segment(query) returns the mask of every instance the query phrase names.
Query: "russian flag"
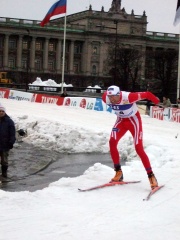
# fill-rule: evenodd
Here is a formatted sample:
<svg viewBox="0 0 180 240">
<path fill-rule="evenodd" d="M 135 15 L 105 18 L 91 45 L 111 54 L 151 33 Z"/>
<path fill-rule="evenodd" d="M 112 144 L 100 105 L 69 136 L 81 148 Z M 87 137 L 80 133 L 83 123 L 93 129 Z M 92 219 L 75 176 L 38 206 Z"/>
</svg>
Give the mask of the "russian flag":
<svg viewBox="0 0 180 240">
<path fill-rule="evenodd" d="M 177 5 L 176 13 L 174 21 L 174 26 L 176 26 L 180 21 L 180 0 L 178 0 Z"/>
<path fill-rule="evenodd" d="M 67 0 L 60 0 L 58 1 L 52 5 L 52 6 L 49 10 L 44 18 L 40 24 L 43 28 L 45 24 L 48 23 L 51 17 L 59 14 L 66 13 L 66 7 L 67 3 L 66 5 Z"/>
</svg>

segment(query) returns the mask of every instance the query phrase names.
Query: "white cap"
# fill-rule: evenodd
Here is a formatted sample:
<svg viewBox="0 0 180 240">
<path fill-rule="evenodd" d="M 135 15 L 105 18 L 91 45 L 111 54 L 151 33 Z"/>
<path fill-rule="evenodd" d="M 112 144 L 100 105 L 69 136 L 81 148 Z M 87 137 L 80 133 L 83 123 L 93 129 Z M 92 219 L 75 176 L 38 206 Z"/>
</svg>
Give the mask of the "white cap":
<svg viewBox="0 0 180 240">
<path fill-rule="evenodd" d="M 4 108 L 1 104 L 0 106 L 0 110 L 4 111 L 5 113 L 6 111 L 5 106 Z"/>
<path fill-rule="evenodd" d="M 111 96 L 112 95 L 120 95 L 120 88 L 117 86 L 111 85 L 113 86 L 108 87 L 107 91 L 107 95 Z"/>
</svg>

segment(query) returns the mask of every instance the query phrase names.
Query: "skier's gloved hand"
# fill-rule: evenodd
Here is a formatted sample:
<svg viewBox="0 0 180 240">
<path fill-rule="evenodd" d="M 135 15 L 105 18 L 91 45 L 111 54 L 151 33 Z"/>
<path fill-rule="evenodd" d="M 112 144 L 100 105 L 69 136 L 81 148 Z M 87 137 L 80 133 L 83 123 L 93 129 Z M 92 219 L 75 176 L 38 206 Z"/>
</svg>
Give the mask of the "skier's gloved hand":
<svg viewBox="0 0 180 240">
<path fill-rule="evenodd" d="M 26 132 L 22 129 L 20 129 L 17 131 L 20 136 L 25 136 L 26 134 Z"/>
</svg>

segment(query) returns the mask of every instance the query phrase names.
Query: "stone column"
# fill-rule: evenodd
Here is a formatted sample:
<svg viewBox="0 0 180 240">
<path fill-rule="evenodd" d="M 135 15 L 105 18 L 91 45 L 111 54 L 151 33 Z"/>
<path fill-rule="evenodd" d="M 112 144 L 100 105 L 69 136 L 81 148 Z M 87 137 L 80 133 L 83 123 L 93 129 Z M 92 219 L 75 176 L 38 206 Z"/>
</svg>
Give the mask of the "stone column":
<svg viewBox="0 0 180 240">
<path fill-rule="evenodd" d="M 17 67 L 18 69 L 22 67 L 22 40 L 23 36 L 21 35 L 19 35 L 18 43 L 17 48 Z"/>
<path fill-rule="evenodd" d="M 8 66 L 8 56 L 9 42 L 9 35 L 6 34 L 5 36 L 4 43 L 4 48 L 3 54 L 4 56 L 3 61 L 3 65 L 6 69 Z"/>
<path fill-rule="evenodd" d="M 141 79 L 145 79 L 145 68 L 146 54 L 146 47 L 144 46 L 142 46 L 142 57 L 141 72 Z"/>
<path fill-rule="evenodd" d="M 69 70 L 70 74 L 73 74 L 74 73 L 73 69 L 74 71 L 73 67 L 74 69 L 74 41 L 71 41 L 70 47 L 70 51 L 69 64 Z"/>
<path fill-rule="evenodd" d="M 46 71 L 48 70 L 48 50 L 49 42 L 49 38 L 46 38 L 45 41 L 44 45 L 43 60 L 43 70 Z"/>
<path fill-rule="evenodd" d="M 104 43 L 101 42 L 100 44 L 99 55 L 99 76 L 102 76 L 103 74 L 103 68 L 104 56 L 104 52 L 103 47 Z"/>
<path fill-rule="evenodd" d="M 92 43 L 90 42 L 88 42 L 87 54 L 87 58 L 86 62 L 87 60 L 86 69 L 88 75 L 91 74 L 92 70 L 91 62 L 92 48 Z"/>
<path fill-rule="evenodd" d="M 30 54 L 30 67 L 31 71 L 33 71 L 35 67 L 35 48 L 36 38 L 34 37 L 32 37 L 30 45 L 30 50 L 29 48 Z"/>
<path fill-rule="evenodd" d="M 60 72 L 61 70 L 62 54 L 61 56 L 62 50 L 61 52 L 62 48 L 62 39 L 58 39 L 57 47 L 56 52 L 56 68 L 57 72 Z"/>
<path fill-rule="evenodd" d="M 90 75 L 91 69 L 91 53 L 92 49 L 91 48 L 91 42 L 87 40 L 86 40 L 83 45 L 83 50 L 82 65 L 82 71 L 85 73 L 83 74 Z"/>
</svg>

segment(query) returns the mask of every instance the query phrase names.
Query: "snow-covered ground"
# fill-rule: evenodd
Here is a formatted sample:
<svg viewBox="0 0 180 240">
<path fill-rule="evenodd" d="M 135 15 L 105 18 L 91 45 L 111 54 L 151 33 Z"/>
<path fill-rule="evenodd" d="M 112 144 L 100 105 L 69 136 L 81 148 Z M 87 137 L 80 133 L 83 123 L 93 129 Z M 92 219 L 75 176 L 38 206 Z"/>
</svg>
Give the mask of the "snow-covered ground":
<svg viewBox="0 0 180 240">
<path fill-rule="evenodd" d="M 153 119 L 143 114 L 144 142 L 145 149 L 150 159 L 159 184 L 165 184 L 165 187 L 156 194 L 147 202 L 142 199 L 148 194 L 150 187 L 146 173 L 134 150 L 133 142 L 130 134 L 126 134 L 119 144 L 119 149 L 122 155 L 127 157 L 127 164 L 123 168 L 125 180 L 141 180 L 139 184 L 120 186 L 116 186 L 88 192 L 78 192 L 78 188 L 84 188 L 107 182 L 114 176 L 113 168 L 103 165 L 103 159 L 97 159 L 97 163 L 85 171 L 83 175 L 73 178 L 62 178 L 58 181 L 50 184 L 47 188 L 33 192 L 6 192 L 0 189 L 0 211 L 1 215 L 0 228 L 0 240 L 81 240 L 107 240 L 114 239 L 137 240 L 141 239 L 146 240 L 179 240 L 180 234 L 180 183 L 179 179 L 180 169 L 180 124 Z M 6 107 L 8 115 L 12 117 L 18 128 L 28 129 L 28 137 L 24 140 L 41 147 L 62 152 L 108 152 L 108 141 L 110 132 L 116 118 L 114 114 L 107 112 L 98 112 L 72 107 L 65 107 L 4 99 L 0 99 L 0 103 Z"/>
</svg>

